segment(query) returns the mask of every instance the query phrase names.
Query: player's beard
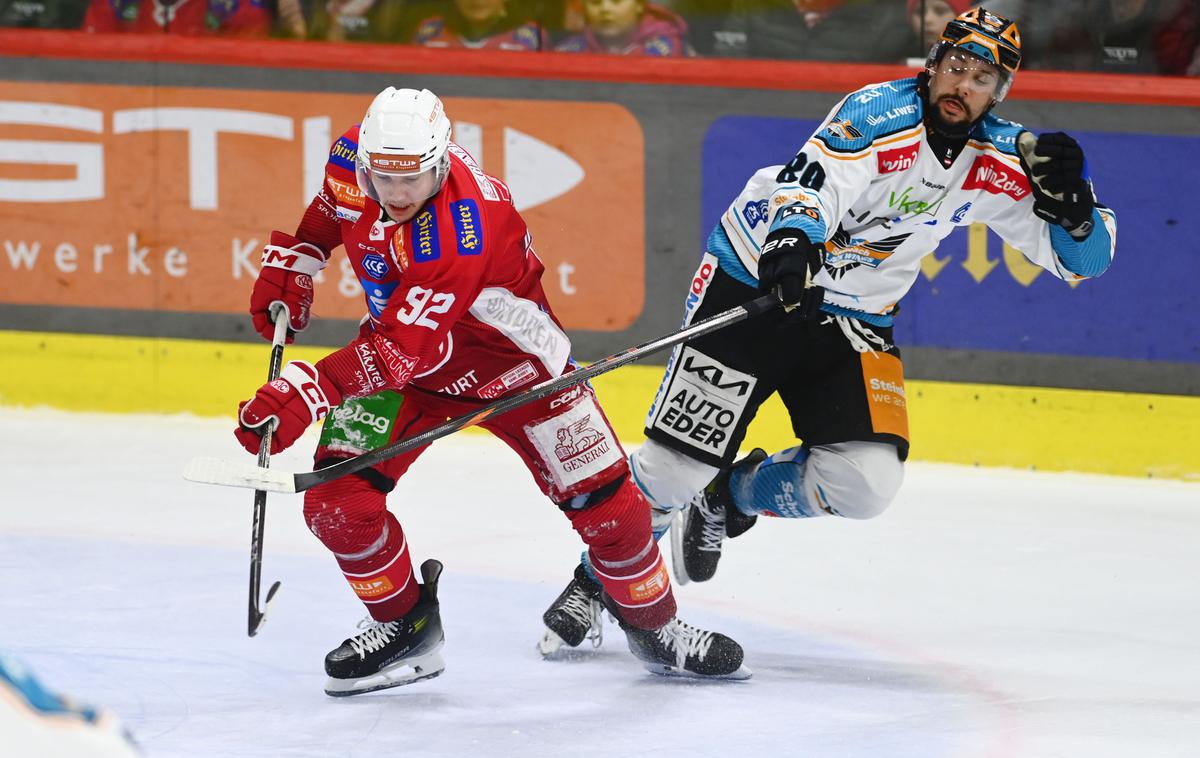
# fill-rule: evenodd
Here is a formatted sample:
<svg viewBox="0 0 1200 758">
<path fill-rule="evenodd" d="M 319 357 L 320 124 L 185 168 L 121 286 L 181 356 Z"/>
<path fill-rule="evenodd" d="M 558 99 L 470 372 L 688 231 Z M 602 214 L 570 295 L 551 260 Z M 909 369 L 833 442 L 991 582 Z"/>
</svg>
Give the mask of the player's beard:
<svg viewBox="0 0 1200 758">
<path fill-rule="evenodd" d="M 930 117 L 936 130 L 948 137 L 962 137 L 969 133 L 971 127 L 978 119 L 965 102 L 960 98 L 952 94 L 946 94 L 939 97 L 929 110 Z M 963 119 L 950 122 L 942 116 L 941 103 L 948 100 L 957 104 L 964 115 Z"/>
</svg>

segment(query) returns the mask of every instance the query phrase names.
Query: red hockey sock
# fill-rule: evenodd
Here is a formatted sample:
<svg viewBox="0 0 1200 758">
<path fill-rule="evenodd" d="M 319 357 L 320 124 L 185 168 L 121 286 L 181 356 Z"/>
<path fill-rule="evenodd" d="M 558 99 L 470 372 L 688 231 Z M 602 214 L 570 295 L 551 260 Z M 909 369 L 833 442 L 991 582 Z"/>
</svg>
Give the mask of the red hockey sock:
<svg viewBox="0 0 1200 758">
<path fill-rule="evenodd" d="M 385 507 L 385 495 L 360 478 L 350 476 L 313 489 L 306 493 L 305 515 L 312 532 L 332 551 L 350 586 L 366 606 L 371 616 L 379 621 L 390 621 L 401 617 L 415 605 L 419 597 L 419 585 L 415 577 L 404 533 L 397 519 Z"/>
<path fill-rule="evenodd" d="M 677 608 L 664 562 L 651 532 L 649 504 L 629 478 L 620 487 L 608 500 L 586 510 L 569 513 L 573 526 L 590 548 L 589 555 L 594 570 L 605 590 L 616 604 L 622 620 L 635 628 L 656 629 L 667 623 L 676 613 Z"/>
</svg>

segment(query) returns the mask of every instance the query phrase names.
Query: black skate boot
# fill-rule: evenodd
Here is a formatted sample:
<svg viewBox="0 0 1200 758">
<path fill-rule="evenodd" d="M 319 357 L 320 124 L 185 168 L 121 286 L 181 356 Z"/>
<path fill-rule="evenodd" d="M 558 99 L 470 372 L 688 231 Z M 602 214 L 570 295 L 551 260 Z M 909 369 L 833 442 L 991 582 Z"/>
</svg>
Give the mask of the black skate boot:
<svg viewBox="0 0 1200 758">
<path fill-rule="evenodd" d="M 602 609 L 600 585 L 589 576 L 582 562 L 575 570 L 574 577 L 564 590 L 543 614 L 543 620 L 547 630 L 543 638 L 538 644 L 538 651 L 547 658 L 558 653 L 564 644 L 572 648 L 579 646 L 586 639 L 590 639 L 594 648 L 602 644 Z"/>
<path fill-rule="evenodd" d="M 647 670 L 655 674 L 706 679 L 749 679 L 753 673 L 743 665 L 744 651 L 736 641 L 720 633 L 705 631 L 674 618 L 658 630 L 641 630 L 618 620 L 625 632 L 629 649 L 643 664 Z"/>
<path fill-rule="evenodd" d="M 734 470 L 756 466 L 768 457 L 764 450 L 756 448 L 746 456 L 718 474 L 714 479 L 684 512 L 679 522 L 672 527 L 672 563 L 677 578 L 681 584 L 691 581 L 701 582 L 710 580 L 716 571 L 725 537 L 734 538 L 746 532 L 756 523 L 757 517 L 745 515 L 735 507 L 729 485 L 730 477 Z"/>
<path fill-rule="evenodd" d="M 418 602 L 403 618 L 388 622 L 379 622 L 369 618 L 359 625 L 363 632 L 346 640 L 326 656 L 325 669 L 329 677 L 325 686 L 326 695 L 346 696 L 404 685 L 438 676 L 446 667 L 440 653 L 444 640 L 437 596 L 437 582 L 443 567 L 439 561 L 428 559 L 419 567 L 424 581 Z"/>
</svg>

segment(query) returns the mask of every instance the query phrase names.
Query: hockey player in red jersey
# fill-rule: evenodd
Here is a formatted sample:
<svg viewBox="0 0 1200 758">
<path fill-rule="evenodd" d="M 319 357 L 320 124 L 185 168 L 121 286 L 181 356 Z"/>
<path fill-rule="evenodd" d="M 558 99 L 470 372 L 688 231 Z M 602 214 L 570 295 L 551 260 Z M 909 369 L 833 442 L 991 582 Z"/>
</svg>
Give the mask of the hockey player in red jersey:
<svg viewBox="0 0 1200 758">
<path fill-rule="evenodd" d="M 375 98 L 361 124 L 346 131 L 332 146 L 323 186 L 308 208 L 295 234 L 272 233 L 252 295 L 251 311 L 257 331 L 270 338 L 272 304 L 286 304 L 292 331 L 306 328 L 312 301 L 312 277 L 324 268 L 336 246 L 343 246 L 363 287 L 368 313 L 355 340 L 313 364 L 295 360 L 240 407 L 237 438 L 248 451 L 257 452 L 261 432 L 273 427 L 272 452 L 291 446 L 312 422 L 325 419 L 315 458 L 317 468 L 421 432 L 503 396 L 571 371 L 570 344 L 539 283 L 544 268 L 504 183 L 482 171 L 469 154 L 450 141 L 451 125 L 440 100 L 430 91 L 388 88 Z M 514 450 L 583 540 L 604 590 L 604 600 L 625 631 L 631 649 L 652 671 L 697 676 L 745 677 L 741 648 L 731 639 L 679 622 L 667 571 L 651 533 L 649 506 L 629 476 L 625 456 L 589 385 L 582 384 L 481 423 Z M 305 492 L 304 513 L 309 529 L 332 551 L 348 583 L 371 613 L 366 628 L 326 656 L 327 694 L 344 695 L 405 684 L 441 673 L 442 630 L 437 599 L 438 561 L 422 564 L 423 585 L 417 582 L 404 532 L 384 501 L 423 448 Z"/>
</svg>

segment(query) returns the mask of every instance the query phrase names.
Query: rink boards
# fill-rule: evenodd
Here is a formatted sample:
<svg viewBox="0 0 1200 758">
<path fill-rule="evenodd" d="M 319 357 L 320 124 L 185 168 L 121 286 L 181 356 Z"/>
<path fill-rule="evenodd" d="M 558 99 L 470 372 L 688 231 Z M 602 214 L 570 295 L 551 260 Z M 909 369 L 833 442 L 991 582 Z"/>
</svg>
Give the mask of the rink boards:
<svg viewBox="0 0 1200 758">
<path fill-rule="evenodd" d="M 1200 449 L 1194 444 L 1200 399 L 1195 397 L 913 380 L 907 382 L 913 460 L 1200 480 Z M 228 417 L 232 428 L 236 405 L 264 380 L 267 347 L 258 344 L 0 331 L 0 354 L 5 355 L 5 370 L 0 376 L 0 404 L 118 412 L 182 413 Z M 660 367 L 632 364 L 600 377 L 594 383 L 606 412 L 624 442 L 640 443 L 644 415 L 661 377 Z M 777 449 L 795 444 L 785 413 L 773 397 L 753 424 L 746 445 Z M 328 353 L 330 348 L 298 347 L 285 350 L 285 358 L 315 361 Z"/>
<path fill-rule="evenodd" d="M 341 129 L 355 122 L 372 93 L 389 84 L 428 86 L 445 98 L 458 141 L 509 184 L 547 270 L 542 282 L 581 360 L 594 360 L 677 329 L 687 288 L 713 220 L 759 164 L 783 163 L 841 95 L 866 83 L 910 76 L 904 68 L 753 61 L 639 61 L 545 54 L 531 56 L 266 41 L 249 47 L 231 42 L 0 32 L 0 317 L 0 404 L 226 415 L 263 378 L 265 353 L 244 312 L 259 250 L 270 228 L 293 228 Z M 1188 432 L 1200 427 L 1200 343 L 1187 318 L 1200 276 L 1200 232 L 1190 204 L 1200 153 L 1200 80 L 1023 72 L 1000 113 L 1038 131 L 1069 130 L 1087 146 L 1101 198 L 1119 214 L 1118 255 L 1102 278 L 1070 287 L 1030 264 L 982 227 L 958 230 L 925 263 L 897 321 L 896 338 L 904 353 L 915 459 L 1184 478 L 1200 477 L 1200 460 Z M 332 265 L 318 285 L 314 321 L 302 338 L 309 345 L 344 345 L 362 312 L 361 283 Z M 627 367 L 596 383 L 622 436 L 635 443 L 661 368 Z M 772 447 L 790 444 L 790 431 L 782 413 L 763 412 L 750 442 Z M 315 359 L 325 350 L 305 346 L 287 354 Z"/>
</svg>

